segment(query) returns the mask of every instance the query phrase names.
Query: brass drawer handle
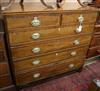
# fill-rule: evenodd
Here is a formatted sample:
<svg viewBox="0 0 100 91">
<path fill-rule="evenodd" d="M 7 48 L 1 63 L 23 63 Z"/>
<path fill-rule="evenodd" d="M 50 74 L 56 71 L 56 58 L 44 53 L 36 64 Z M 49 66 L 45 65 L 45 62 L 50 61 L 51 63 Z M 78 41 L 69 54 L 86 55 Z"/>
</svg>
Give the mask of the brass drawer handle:
<svg viewBox="0 0 100 91">
<path fill-rule="evenodd" d="M 80 43 L 80 41 L 79 40 L 75 40 L 74 43 L 74 45 L 79 45 Z"/>
<path fill-rule="evenodd" d="M 40 38 L 40 34 L 38 33 L 33 33 L 32 35 L 32 39 L 39 39 Z"/>
<path fill-rule="evenodd" d="M 33 78 L 39 78 L 40 77 L 40 73 L 37 73 L 33 75 Z"/>
<path fill-rule="evenodd" d="M 72 51 L 74 52 L 71 52 L 71 56 L 76 56 L 77 52 L 76 54 L 76 51 Z"/>
<path fill-rule="evenodd" d="M 37 65 L 40 64 L 40 60 L 36 60 L 32 62 L 33 65 Z"/>
<path fill-rule="evenodd" d="M 37 18 L 39 17 L 34 17 L 34 18 L 31 23 L 33 27 L 34 26 L 35 27 L 40 26 L 40 22 L 41 23 L 39 19 Z"/>
<path fill-rule="evenodd" d="M 76 33 L 78 33 L 82 32 L 83 27 L 84 26 L 80 25 L 76 28 Z"/>
<path fill-rule="evenodd" d="M 70 64 L 69 67 L 70 68 L 74 68 L 76 66 L 74 64 Z"/>
<path fill-rule="evenodd" d="M 33 53 L 39 53 L 41 49 L 38 47 L 34 48 L 32 50 Z"/>
<path fill-rule="evenodd" d="M 83 14 L 82 16 L 81 14 L 78 18 L 79 23 L 82 24 L 84 20 Z"/>
</svg>

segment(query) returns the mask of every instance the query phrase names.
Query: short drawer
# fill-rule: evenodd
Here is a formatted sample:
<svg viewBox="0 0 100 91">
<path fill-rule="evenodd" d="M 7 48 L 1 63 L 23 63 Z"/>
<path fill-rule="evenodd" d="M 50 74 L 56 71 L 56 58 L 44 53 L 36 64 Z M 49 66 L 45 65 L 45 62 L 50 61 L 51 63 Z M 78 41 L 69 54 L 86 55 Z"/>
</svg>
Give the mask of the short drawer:
<svg viewBox="0 0 100 91">
<path fill-rule="evenodd" d="M 69 58 L 77 56 L 85 56 L 88 48 L 88 46 L 81 46 L 83 47 L 68 49 L 67 51 L 66 49 L 64 50 L 58 51 L 54 53 L 48 54 L 43 56 L 32 58 L 27 59 L 23 60 L 17 61 L 14 62 L 15 70 L 16 72 L 27 70 L 31 68 L 36 68 L 40 66 L 55 62 L 56 62 Z"/>
<path fill-rule="evenodd" d="M 50 77 L 56 75 L 67 72 L 80 68 L 83 64 L 84 63 L 83 58 L 80 58 L 76 57 L 71 59 L 61 61 L 56 63 L 56 64 L 53 63 L 36 69 L 31 69 L 30 71 L 24 72 L 22 70 L 23 73 L 16 74 L 16 79 L 17 85 L 21 85 L 32 82 L 42 79 Z"/>
<path fill-rule="evenodd" d="M 66 48 L 75 47 L 79 47 L 81 45 L 85 44 L 89 44 L 90 43 L 91 35 L 83 35 L 85 36 L 79 35 L 81 36 L 66 37 L 52 40 L 44 41 L 39 41 L 35 42 L 25 45 L 19 46 L 11 47 L 12 53 L 12 55 L 14 59 L 19 58 L 34 57 L 37 55 L 45 53 L 54 51 Z"/>
<path fill-rule="evenodd" d="M 9 16 L 11 15 L 7 16 L 6 17 L 7 21 L 8 29 L 19 28 L 31 27 L 35 28 L 40 27 L 46 27 L 55 26 L 59 26 L 60 19 L 60 15 L 58 14 L 50 14 L 52 13 L 48 14 L 50 13 L 45 14 L 41 13 L 43 14 L 27 14 L 23 15 L 25 14 L 20 15 L 22 14 L 18 15 L 13 15 Z"/>
<path fill-rule="evenodd" d="M 7 71 L 9 70 L 8 65 L 8 63 L 6 62 L 0 62 L 0 75 L 6 74 L 10 73 Z"/>
<path fill-rule="evenodd" d="M 0 76 L 0 88 L 6 87 L 11 85 L 12 84 L 10 76 L 7 74 L 8 75 L 4 75 Z"/>
<path fill-rule="evenodd" d="M 19 29 L 15 30 L 14 31 L 9 33 L 9 36 L 11 45 L 25 43 L 26 42 L 30 42 L 40 40 L 44 40 L 45 38 L 45 40 L 50 38 L 54 38 L 67 36 L 74 35 L 82 34 L 86 33 L 84 34 L 88 33 L 92 33 L 94 28 L 94 25 L 83 25 L 83 27 L 82 31 L 78 32 L 76 29 L 80 26 L 70 26 L 62 28 L 47 29 L 39 30 L 40 29 L 35 29 L 35 30 L 32 28 L 28 28 L 21 30 L 23 29 Z"/>
<path fill-rule="evenodd" d="M 83 20 L 83 24 L 86 23 L 88 24 L 93 23 L 96 21 L 97 13 L 95 12 L 74 12 L 76 13 L 70 12 L 72 13 L 66 13 L 62 15 L 62 25 L 67 25 L 72 24 L 79 25 L 79 22 L 82 18 Z"/>
</svg>

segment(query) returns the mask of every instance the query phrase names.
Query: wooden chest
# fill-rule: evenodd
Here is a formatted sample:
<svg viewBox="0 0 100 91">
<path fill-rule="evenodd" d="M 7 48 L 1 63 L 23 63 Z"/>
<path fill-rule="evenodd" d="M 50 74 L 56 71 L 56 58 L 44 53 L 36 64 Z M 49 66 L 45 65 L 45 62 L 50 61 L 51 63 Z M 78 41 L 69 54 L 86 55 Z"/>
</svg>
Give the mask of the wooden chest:
<svg viewBox="0 0 100 91">
<path fill-rule="evenodd" d="M 5 19 L 7 24 L 7 28 L 6 32 L 7 34 L 7 38 L 9 41 L 10 49 L 9 51 L 11 52 L 12 60 L 11 58 L 14 68 L 14 73 L 17 86 L 18 85 L 24 85 L 28 83 L 35 82 L 39 80 L 58 75 L 59 74 L 66 73 L 80 69 L 83 66 L 88 48 L 90 42 L 94 27 L 94 24 L 96 20 L 97 15 L 97 11 L 95 10 L 86 9 L 82 8 L 78 9 L 79 8 L 76 4 L 76 8 L 72 8 L 72 5 L 65 5 L 60 9 L 59 10 L 55 9 L 54 10 L 50 9 L 45 10 L 45 7 L 44 7 L 40 5 L 38 9 L 38 7 L 39 3 L 36 7 L 34 4 L 26 3 L 24 6 L 24 10 L 22 10 L 20 6 L 18 4 L 14 4 L 11 8 L 4 12 Z"/>
<path fill-rule="evenodd" d="M 0 91 L 4 91 L 8 89 L 9 87 L 9 90 L 12 86 L 12 80 L 9 67 L 7 55 L 5 45 L 5 44 L 4 40 L 5 42 L 4 37 L 4 33 L 3 29 L 4 31 L 3 22 L 2 18 L 0 18 Z M 0 14 L 0 16 L 1 16 L 1 15 Z"/>
<path fill-rule="evenodd" d="M 99 50 L 100 52 L 100 13 L 98 13 L 98 17 L 96 22 L 95 29 L 92 39 L 90 45 L 87 55 L 87 58 L 95 57 L 100 55 Z"/>
</svg>

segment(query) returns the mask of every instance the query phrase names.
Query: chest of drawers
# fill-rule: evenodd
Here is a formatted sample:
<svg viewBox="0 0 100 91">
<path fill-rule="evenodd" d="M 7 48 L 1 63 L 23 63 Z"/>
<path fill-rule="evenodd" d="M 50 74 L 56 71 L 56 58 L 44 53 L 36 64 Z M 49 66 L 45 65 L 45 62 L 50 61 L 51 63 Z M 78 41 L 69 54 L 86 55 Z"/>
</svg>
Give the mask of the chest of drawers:
<svg viewBox="0 0 100 91">
<path fill-rule="evenodd" d="M 98 57 L 100 55 L 99 50 L 100 52 L 100 12 L 98 12 L 98 17 L 96 22 L 95 29 L 92 39 L 90 45 L 87 55 L 87 58 Z"/>
<path fill-rule="evenodd" d="M 97 15 L 97 11 L 95 10 L 85 9 L 81 8 L 79 10 L 77 6 L 74 10 L 73 8 L 66 5 L 61 10 L 54 9 L 56 10 L 48 10 L 50 9 L 45 10 L 43 9 L 46 9 L 41 6 L 41 4 L 39 9 L 37 9 L 37 6 L 35 6 L 29 3 L 28 3 L 24 5 L 24 12 L 18 4 L 14 4 L 11 8 L 4 12 L 4 14 L 7 26 L 6 35 L 8 36 L 6 36 L 9 41 L 10 52 L 12 57 L 12 61 L 14 68 L 14 72 L 16 83 L 19 86 L 24 85 L 28 83 L 35 82 L 39 80 L 58 75 L 59 74 L 66 73 L 80 69 L 83 65 L 85 60 L 85 58 L 94 28 L 94 24 L 96 20 Z"/>
<path fill-rule="evenodd" d="M 1 15 L 0 16 L 0 91 L 14 91 L 13 86 L 14 88 L 13 82 L 11 76 L 9 65 L 8 60 L 6 48 L 5 44 L 4 33 L 3 19 Z"/>
</svg>

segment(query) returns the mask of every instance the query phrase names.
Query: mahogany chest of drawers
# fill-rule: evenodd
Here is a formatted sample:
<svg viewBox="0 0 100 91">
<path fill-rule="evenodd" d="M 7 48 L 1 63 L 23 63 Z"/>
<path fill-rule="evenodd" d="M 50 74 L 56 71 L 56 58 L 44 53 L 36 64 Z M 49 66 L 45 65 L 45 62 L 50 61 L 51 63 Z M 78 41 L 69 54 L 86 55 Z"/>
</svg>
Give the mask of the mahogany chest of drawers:
<svg viewBox="0 0 100 91">
<path fill-rule="evenodd" d="M 80 69 L 83 66 L 88 48 L 90 42 L 94 27 L 94 24 L 96 20 L 97 15 L 97 11 L 96 10 L 84 9 L 83 8 L 77 9 L 79 8 L 76 4 L 76 7 L 72 8 L 71 3 L 68 7 L 68 5 L 63 6 L 61 10 L 53 9 L 55 10 L 49 9 L 45 10 L 45 7 L 39 6 L 38 7 L 39 3 L 36 7 L 34 4 L 26 3 L 25 5 L 24 3 L 24 8 L 22 9 L 19 4 L 14 4 L 11 8 L 4 12 L 5 20 L 7 25 L 6 36 L 9 41 L 10 53 L 11 53 L 14 72 L 16 83 L 19 86 L 24 85 L 28 83 L 39 81 L 39 80 L 47 78 L 58 75 L 59 74 L 66 73 Z"/>
<path fill-rule="evenodd" d="M 95 26 L 95 28 L 92 39 L 90 45 L 87 55 L 87 58 L 96 57 L 100 55 L 100 14 L 99 12 L 98 16 Z"/>
<path fill-rule="evenodd" d="M 1 15 L 0 16 L 0 91 L 9 91 L 7 90 L 12 91 L 13 91 L 15 90 L 11 88 L 13 88 L 11 75 L 9 66 L 8 61 L 6 50 L 5 46 L 4 33 L 3 19 Z"/>
</svg>

